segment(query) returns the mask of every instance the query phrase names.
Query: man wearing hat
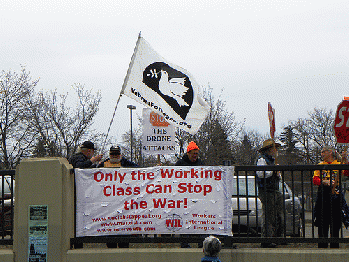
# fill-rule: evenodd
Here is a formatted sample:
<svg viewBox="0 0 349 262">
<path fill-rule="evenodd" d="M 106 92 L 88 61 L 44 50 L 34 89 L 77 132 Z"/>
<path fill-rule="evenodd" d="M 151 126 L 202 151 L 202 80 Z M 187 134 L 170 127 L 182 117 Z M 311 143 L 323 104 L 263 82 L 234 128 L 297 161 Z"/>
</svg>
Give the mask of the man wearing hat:
<svg viewBox="0 0 349 262">
<path fill-rule="evenodd" d="M 202 161 L 198 158 L 199 150 L 199 148 L 194 141 L 192 141 L 188 144 L 187 149 L 187 153 L 184 154 L 183 157 L 176 162 L 175 166 L 199 166 L 204 165 Z"/>
<path fill-rule="evenodd" d="M 90 141 L 84 141 L 80 146 L 77 153 L 72 156 L 69 160 L 69 162 L 73 167 L 74 168 L 78 168 L 82 169 L 87 168 L 95 168 L 101 159 L 103 155 L 99 155 L 95 156 L 94 155 L 96 149 L 94 145 L 95 144 Z M 78 243 L 80 244 L 74 244 L 75 249 L 76 248 L 83 248 L 83 243 Z"/>
<path fill-rule="evenodd" d="M 202 161 L 198 158 L 199 152 L 199 148 L 194 141 L 192 141 L 188 144 L 187 149 L 187 151 L 183 156 L 182 158 L 178 160 L 175 164 L 175 166 L 200 166 L 204 165 Z M 183 242 L 181 242 L 181 248 L 190 248 L 190 247 L 189 243 Z M 202 242 L 199 243 L 199 248 L 202 248 Z M 205 236 L 207 235 L 202 235 L 203 238 L 207 237 Z"/>
<path fill-rule="evenodd" d="M 113 168 L 130 167 L 137 167 L 137 164 L 128 160 L 124 157 L 121 155 L 121 151 L 120 146 L 112 146 L 109 151 L 109 158 L 99 164 L 97 167 Z M 116 247 L 123 248 L 129 248 L 129 243 L 127 242 L 121 242 L 117 243 L 108 243 L 106 244 L 108 248 L 118 248 Z M 119 235 L 117 236 L 123 237 L 123 235 Z M 114 236 L 109 236 L 112 237 L 116 237 Z"/>
<path fill-rule="evenodd" d="M 94 145 L 95 144 L 90 141 L 86 141 L 81 144 L 81 145 L 78 150 L 78 153 L 74 154 L 69 161 L 71 165 L 75 168 L 82 168 L 80 169 L 88 168 L 92 168 L 96 167 L 98 163 L 102 158 L 103 155 L 98 155 L 94 156 L 95 151 L 96 149 Z"/>
<path fill-rule="evenodd" d="M 109 154 L 109 158 L 99 164 L 98 167 L 114 167 L 112 168 L 119 167 L 137 167 L 137 164 L 128 160 L 124 157 L 121 155 L 121 151 L 120 146 L 112 146 L 110 149 Z"/>
<path fill-rule="evenodd" d="M 256 171 L 258 184 L 259 196 L 263 205 L 264 218 L 264 222 L 262 232 L 263 237 L 276 237 L 282 235 L 283 227 L 283 221 L 284 221 L 282 209 L 283 205 L 283 201 L 282 194 L 279 190 L 280 176 L 276 171 Z M 277 148 L 281 146 L 272 139 L 268 139 L 263 142 L 262 148 L 259 151 L 261 155 L 257 162 L 257 166 L 271 165 L 275 165 L 275 159 L 277 155 Z M 262 243 L 262 247 L 271 248 L 278 246 L 273 243 L 269 244 L 265 243 Z"/>
</svg>

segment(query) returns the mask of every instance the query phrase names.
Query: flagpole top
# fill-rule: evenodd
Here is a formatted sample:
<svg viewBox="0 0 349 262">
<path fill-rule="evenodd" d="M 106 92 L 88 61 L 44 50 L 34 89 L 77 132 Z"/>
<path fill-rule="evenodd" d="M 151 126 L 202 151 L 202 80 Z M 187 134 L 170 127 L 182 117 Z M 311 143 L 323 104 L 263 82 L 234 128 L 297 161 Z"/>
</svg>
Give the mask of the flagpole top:
<svg viewBox="0 0 349 262">
<path fill-rule="evenodd" d="M 141 32 L 140 30 L 138 38 L 141 38 Z"/>
</svg>

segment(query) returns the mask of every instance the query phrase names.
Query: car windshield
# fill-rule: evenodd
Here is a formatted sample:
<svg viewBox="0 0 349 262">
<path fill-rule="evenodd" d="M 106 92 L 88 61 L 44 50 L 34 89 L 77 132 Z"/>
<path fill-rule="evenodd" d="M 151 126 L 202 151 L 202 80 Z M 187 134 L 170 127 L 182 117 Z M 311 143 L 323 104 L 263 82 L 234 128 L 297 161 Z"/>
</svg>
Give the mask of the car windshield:
<svg viewBox="0 0 349 262">
<path fill-rule="evenodd" d="M 236 178 L 233 179 L 233 184 L 232 195 L 235 196 L 239 195 L 240 196 L 256 196 L 256 189 L 255 182 L 255 178 L 248 178 L 247 181 L 247 185 L 246 182 L 246 178 L 244 177 L 239 177 L 238 179 Z"/>
</svg>

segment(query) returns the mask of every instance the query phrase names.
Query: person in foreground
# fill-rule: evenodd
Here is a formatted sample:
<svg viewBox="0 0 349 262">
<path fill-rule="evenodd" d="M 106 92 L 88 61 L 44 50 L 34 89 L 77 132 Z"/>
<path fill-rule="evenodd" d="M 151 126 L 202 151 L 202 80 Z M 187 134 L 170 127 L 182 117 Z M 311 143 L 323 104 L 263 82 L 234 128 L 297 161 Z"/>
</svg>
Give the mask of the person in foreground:
<svg viewBox="0 0 349 262">
<path fill-rule="evenodd" d="M 283 198 L 282 194 L 279 189 L 280 175 L 275 171 L 257 171 L 256 174 L 257 174 L 258 188 L 259 196 L 263 205 L 264 222 L 263 224 L 262 233 L 263 237 L 282 237 L 284 216 L 282 211 L 283 203 Z M 264 143 L 259 151 L 261 155 L 257 162 L 257 166 L 263 166 L 267 165 L 271 166 L 275 165 L 275 159 L 277 155 L 277 150 L 281 145 L 277 143 L 272 139 L 268 139 L 263 142 Z M 261 246 L 263 248 L 273 248 L 277 247 L 277 243 L 262 243 Z"/>
<path fill-rule="evenodd" d="M 349 176 L 349 170 L 338 171 L 340 170 L 314 170 L 313 184 L 318 186 L 317 196 L 314 211 L 314 224 L 318 229 L 318 238 L 328 238 L 328 232 L 330 228 L 330 236 L 338 239 L 341 226 L 342 226 L 342 207 L 344 200 L 342 193 L 338 184 L 339 179 L 339 175 Z M 346 153 L 343 153 L 342 163 L 338 161 L 340 157 L 336 152 L 335 149 L 329 146 L 324 146 L 321 152 L 321 156 L 323 160 L 319 165 L 340 164 L 347 164 L 348 162 L 346 157 Z M 328 248 L 328 243 L 319 243 L 318 248 Z M 329 248 L 339 248 L 339 243 L 331 243 Z"/>
<path fill-rule="evenodd" d="M 200 260 L 203 262 L 221 262 L 219 258 L 218 259 L 218 255 L 222 247 L 222 245 L 219 239 L 213 236 L 209 236 L 208 238 L 207 236 L 203 242 L 203 252 L 205 256 Z"/>
</svg>

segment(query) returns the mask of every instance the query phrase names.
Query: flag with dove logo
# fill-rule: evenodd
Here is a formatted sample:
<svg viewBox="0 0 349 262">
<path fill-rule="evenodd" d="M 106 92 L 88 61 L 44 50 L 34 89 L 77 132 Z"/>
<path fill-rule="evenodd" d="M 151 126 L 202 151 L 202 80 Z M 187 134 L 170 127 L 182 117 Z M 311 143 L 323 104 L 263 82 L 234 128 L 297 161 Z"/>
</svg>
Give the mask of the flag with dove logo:
<svg viewBox="0 0 349 262">
<path fill-rule="evenodd" d="M 139 36 L 122 89 L 121 93 L 152 109 L 153 111 L 163 115 L 168 122 L 185 130 L 192 134 L 195 134 L 205 119 L 209 111 L 209 106 L 200 93 L 200 88 L 193 77 L 184 69 L 167 61 L 156 52 L 152 48 L 141 36 Z"/>
</svg>

